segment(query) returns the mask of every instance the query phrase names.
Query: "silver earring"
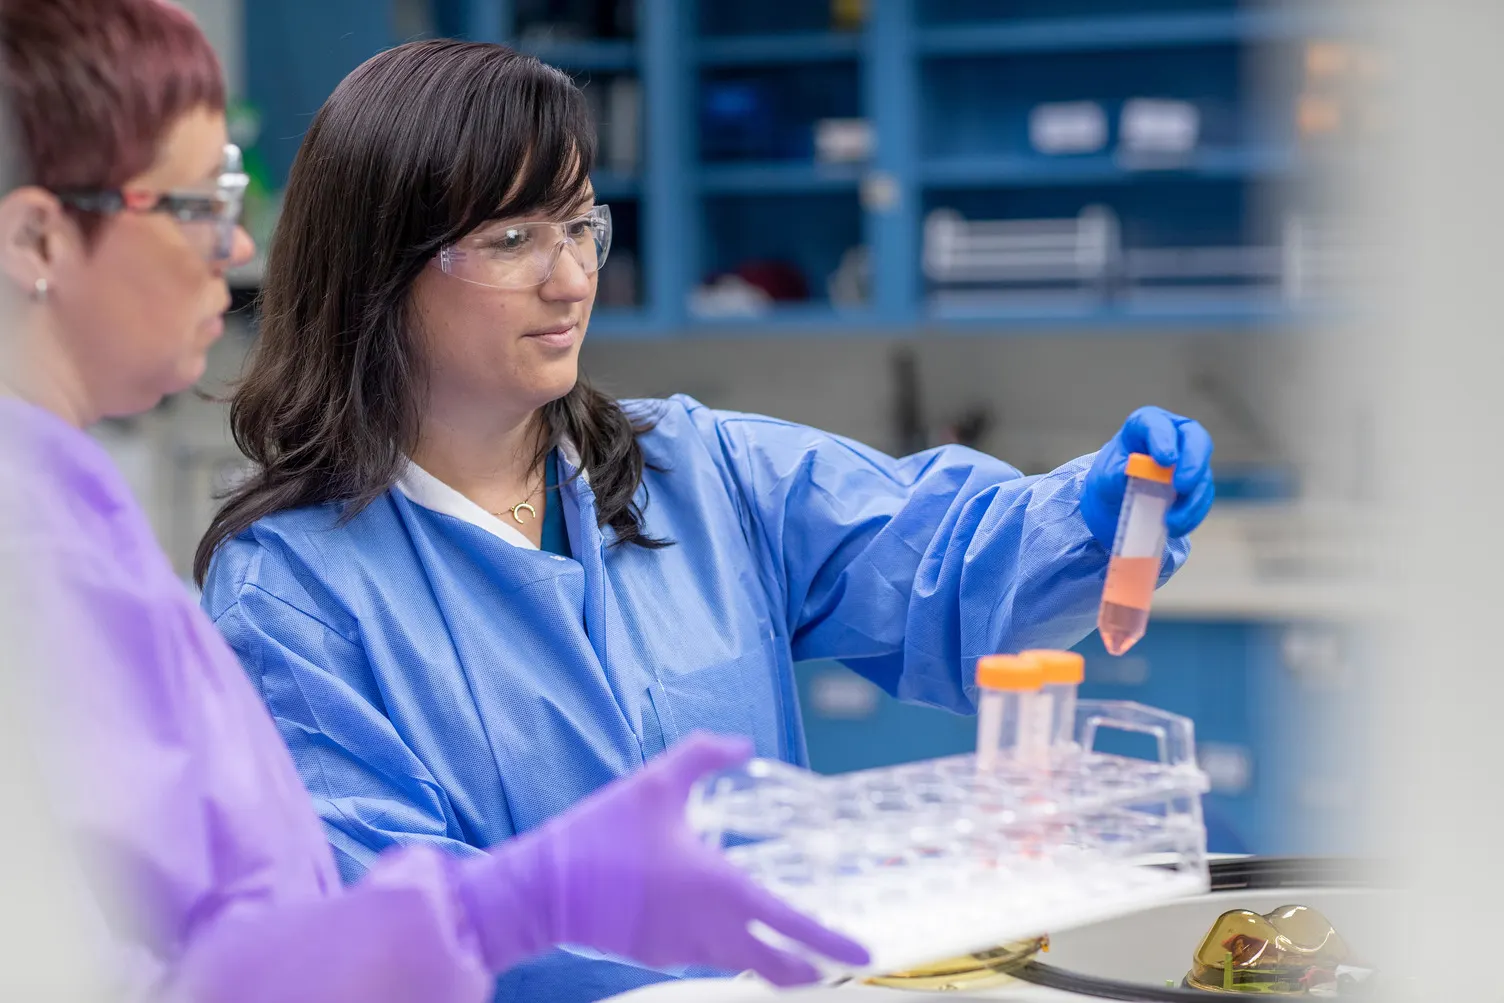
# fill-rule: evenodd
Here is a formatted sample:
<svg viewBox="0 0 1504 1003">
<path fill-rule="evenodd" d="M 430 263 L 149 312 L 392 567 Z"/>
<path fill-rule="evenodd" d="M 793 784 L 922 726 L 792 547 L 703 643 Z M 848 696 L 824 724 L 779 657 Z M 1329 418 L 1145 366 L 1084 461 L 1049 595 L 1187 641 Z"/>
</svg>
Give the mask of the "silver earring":
<svg viewBox="0 0 1504 1003">
<path fill-rule="evenodd" d="M 49 296 L 49 286 L 48 281 L 44 278 L 38 278 L 35 283 L 32 293 L 32 298 L 35 302 L 42 303 L 46 302 Z"/>
</svg>

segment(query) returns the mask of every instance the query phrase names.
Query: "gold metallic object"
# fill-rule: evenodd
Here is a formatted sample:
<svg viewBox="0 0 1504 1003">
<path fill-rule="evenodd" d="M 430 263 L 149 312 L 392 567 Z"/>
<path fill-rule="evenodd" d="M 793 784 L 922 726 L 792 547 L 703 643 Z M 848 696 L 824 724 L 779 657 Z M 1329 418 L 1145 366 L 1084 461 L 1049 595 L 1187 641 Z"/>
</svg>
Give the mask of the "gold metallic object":
<svg viewBox="0 0 1504 1003">
<path fill-rule="evenodd" d="M 1337 967 L 1353 963 L 1351 950 L 1326 917 L 1318 911 L 1301 905 L 1286 905 L 1262 915 L 1246 910 L 1229 910 L 1216 920 L 1196 951 L 1192 968 L 1185 980 L 1188 986 L 1205 991 L 1286 996 L 1306 996 L 1313 988 L 1335 983 Z"/>
<path fill-rule="evenodd" d="M 532 516 L 533 520 L 537 520 L 537 510 L 529 503 L 525 501 L 512 507 L 511 512 L 512 517 L 519 525 L 523 525 L 524 521 L 521 516 L 521 512 L 525 510 Z"/>
<path fill-rule="evenodd" d="M 1011 973 L 1048 946 L 1048 937 L 1009 944 L 938 962 L 906 971 L 868 979 L 866 984 L 891 988 L 930 992 L 943 991 L 964 992 L 996 987 L 1012 981 Z"/>
<path fill-rule="evenodd" d="M 867 16 L 867 0 L 832 0 L 831 7 L 831 27 L 838 31 L 854 31 L 862 28 Z"/>
</svg>

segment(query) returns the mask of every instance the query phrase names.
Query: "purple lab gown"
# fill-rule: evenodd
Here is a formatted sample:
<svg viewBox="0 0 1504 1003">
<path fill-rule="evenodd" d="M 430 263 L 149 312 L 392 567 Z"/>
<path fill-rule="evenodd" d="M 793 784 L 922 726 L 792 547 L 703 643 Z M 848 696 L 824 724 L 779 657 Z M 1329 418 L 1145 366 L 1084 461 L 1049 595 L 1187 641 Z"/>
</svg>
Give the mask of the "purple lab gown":
<svg viewBox="0 0 1504 1003">
<path fill-rule="evenodd" d="M 315 812 L 285 747 L 243 669 L 172 569 L 114 463 L 92 438 L 42 409 L 0 399 L 0 560 L 5 564 L 0 599 L 18 622 L 6 625 L 8 653 L 25 659 L 47 697 L 44 758 L 59 816 L 85 852 L 108 968 L 126 999 L 178 999 L 204 1003 L 479 1001 L 489 998 L 493 980 L 464 907 L 453 862 L 428 849 L 388 855 L 359 886 L 343 889 Z"/>
</svg>

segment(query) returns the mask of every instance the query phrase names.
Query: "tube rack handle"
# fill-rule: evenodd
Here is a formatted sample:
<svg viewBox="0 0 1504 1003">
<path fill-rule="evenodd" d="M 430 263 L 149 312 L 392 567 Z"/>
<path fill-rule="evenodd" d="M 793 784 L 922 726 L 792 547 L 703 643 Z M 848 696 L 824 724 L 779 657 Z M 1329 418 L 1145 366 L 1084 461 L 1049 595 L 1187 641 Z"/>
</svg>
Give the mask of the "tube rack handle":
<svg viewBox="0 0 1504 1003">
<path fill-rule="evenodd" d="M 1130 701 L 1081 700 L 1077 703 L 1076 730 L 1082 750 L 1092 752 L 1099 730 L 1106 729 L 1149 735 L 1155 739 L 1158 747 L 1158 761 L 1169 766 L 1196 765 L 1193 722 L 1188 718 Z"/>
</svg>

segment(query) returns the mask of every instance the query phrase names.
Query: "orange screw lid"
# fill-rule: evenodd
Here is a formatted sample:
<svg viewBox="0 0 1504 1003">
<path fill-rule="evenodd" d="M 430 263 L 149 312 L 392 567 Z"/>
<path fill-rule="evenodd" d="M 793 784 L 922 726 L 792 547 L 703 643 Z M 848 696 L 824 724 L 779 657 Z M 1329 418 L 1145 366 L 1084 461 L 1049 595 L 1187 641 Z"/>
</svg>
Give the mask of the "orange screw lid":
<svg viewBox="0 0 1504 1003">
<path fill-rule="evenodd" d="M 1148 455 L 1140 453 L 1132 453 L 1129 457 L 1126 468 L 1126 475 L 1169 485 L 1173 483 L 1174 466 L 1167 467 L 1159 464 Z"/>
<path fill-rule="evenodd" d="M 1084 680 L 1084 657 L 1074 652 L 1059 650 L 1031 650 L 1022 653 L 1022 657 L 1035 661 L 1042 669 L 1044 685 L 1062 684 L 1071 685 L 1080 685 Z"/>
<path fill-rule="evenodd" d="M 994 690 L 1026 691 L 1039 689 L 1043 682 L 1043 670 L 1036 660 L 1016 655 L 989 655 L 978 660 L 976 674 L 977 684 L 981 687 Z"/>
</svg>

